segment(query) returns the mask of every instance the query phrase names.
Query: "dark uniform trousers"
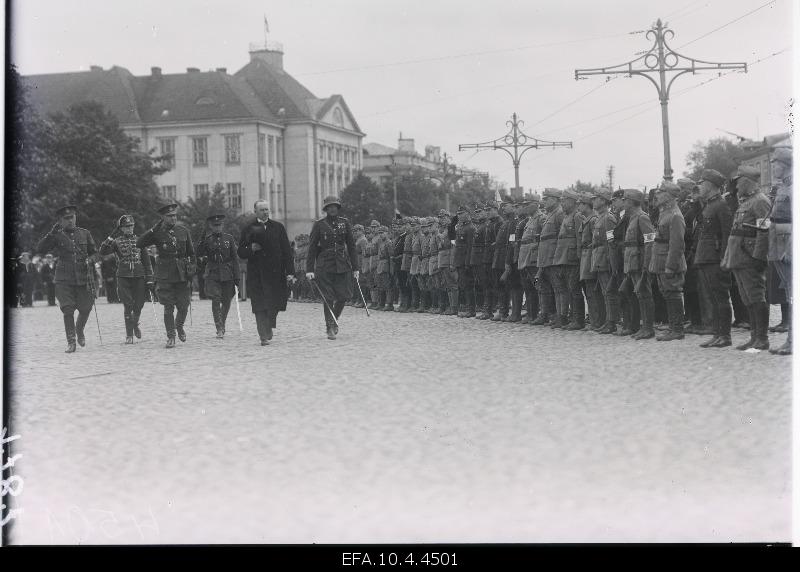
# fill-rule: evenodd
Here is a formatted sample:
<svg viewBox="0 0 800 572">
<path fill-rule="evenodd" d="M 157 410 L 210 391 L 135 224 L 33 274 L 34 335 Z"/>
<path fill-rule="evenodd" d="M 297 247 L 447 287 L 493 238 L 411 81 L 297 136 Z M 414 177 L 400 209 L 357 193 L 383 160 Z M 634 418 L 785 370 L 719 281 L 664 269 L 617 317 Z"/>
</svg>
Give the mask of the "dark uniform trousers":
<svg viewBox="0 0 800 572">
<path fill-rule="evenodd" d="M 556 300 L 556 307 L 560 316 L 567 318 L 571 311 L 572 320 L 582 324 L 585 319 L 585 308 L 583 294 L 580 283 L 580 265 L 569 265 L 565 264 L 552 267 L 557 281 Z"/>
<path fill-rule="evenodd" d="M 183 327 L 188 312 L 191 296 L 191 287 L 187 281 L 179 282 L 157 282 L 156 291 L 159 301 L 163 306 L 165 328 L 168 336 L 175 336 L 176 327 Z M 175 308 L 177 308 L 177 314 L 173 313 Z"/>
<path fill-rule="evenodd" d="M 540 281 L 546 289 L 552 292 L 553 301 L 551 315 L 562 316 L 563 309 L 562 306 L 564 299 L 570 295 L 565 282 L 562 279 L 559 266 L 549 266 L 542 269 L 542 279 Z"/>
<path fill-rule="evenodd" d="M 620 303 L 619 290 L 620 283 L 619 276 L 608 271 L 597 271 L 597 279 L 605 302 L 606 320 L 608 324 L 617 324 L 619 320 Z"/>
<path fill-rule="evenodd" d="M 209 277 L 205 279 L 205 288 L 206 296 L 212 300 L 212 314 L 215 320 L 215 325 L 222 328 L 226 321 L 235 291 L 235 283 L 233 280 L 221 281 Z"/>
<path fill-rule="evenodd" d="M 123 304 L 126 327 L 126 333 L 129 337 L 133 335 L 133 326 L 138 325 L 141 312 L 145 302 L 146 280 L 143 276 L 130 277 L 122 276 L 117 276 L 117 291 L 119 299 Z"/>
<path fill-rule="evenodd" d="M 711 323 L 714 330 L 714 335 L 721 336 L 730 336 L 732 315 L 732 309 L 730 297 L 731 281 L 731 272 L 722 269 L 717 262 L 710 264 L 702 264 L 697 266 L 697 274 L 701 282 L 701 287 L 708 295 L 710 301 Z"/>
<path fill-rule="evenodd" d="M 535 277 L 538 270 L 535 266 L 529 266 L 519 271 L 520 276 L 520 280 L 525 298 L 525 304 L 528 316 L 531 322 L 535 319 L 539 311 L 539 297 L 535 285 Z"/>
<path fill-rule="evenodd" d="M 595 279 L 587 279 L 583 280 L 583 289 L 588 307 L 590 326 L 594 329 L 599 329 L 605 324 L 606 318 L 606 309 L 603 294 L 598 281 L 595 277 Z"/>
<path fill-rule="evenodd" d="M 665 300 L 683 300 L 683 288 L 685 281 L 685 272 L 678 272 L 676 273 L 661 273 L 657 274 L 659 288 Z"/>
<path fill-rule="evenodd" d="M 742 300 L 746 306 L 757 303 L 766 303 L 766 277 L 767 263 L 759 260 L 755 262 L 753 266 L 742 268 L 733 269 L 732 271 Z"/>
<path fill-rule="evenodd" d="M 459 292 L 462 298 L 466 311 L 474 312 L 475 308 L 475 281 L 472 267 L 466 266 L 457 267 L 458 283 Z"/>
</svg>

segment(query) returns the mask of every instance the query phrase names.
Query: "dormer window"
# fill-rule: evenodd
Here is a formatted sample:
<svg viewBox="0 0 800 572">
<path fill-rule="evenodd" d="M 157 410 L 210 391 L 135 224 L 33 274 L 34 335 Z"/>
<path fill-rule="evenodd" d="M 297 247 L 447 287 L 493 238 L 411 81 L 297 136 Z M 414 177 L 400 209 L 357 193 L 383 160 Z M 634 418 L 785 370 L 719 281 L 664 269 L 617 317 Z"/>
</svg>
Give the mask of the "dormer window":
<svg viewBox="0 0 800 572">
<path fill-rule="evenodd" d="M 208 96 L 202 96 L 204 97 L 200 97 L 196 102 L 196 105 L 214 105 L 217 103 L 216 102 L 212 97 Z"/>
</svg>

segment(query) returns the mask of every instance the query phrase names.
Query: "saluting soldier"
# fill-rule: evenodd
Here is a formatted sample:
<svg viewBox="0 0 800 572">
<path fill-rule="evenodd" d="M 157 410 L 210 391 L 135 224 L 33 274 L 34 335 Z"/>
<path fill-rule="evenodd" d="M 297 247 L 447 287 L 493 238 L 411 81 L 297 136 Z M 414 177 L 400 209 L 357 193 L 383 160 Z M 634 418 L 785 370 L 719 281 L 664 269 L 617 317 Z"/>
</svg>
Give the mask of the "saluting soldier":
<svg viewBox="0 0 800 572">
<path fill-rule="evenodd" d="M 584 331 L 598 331 L 605 325 L 605 302 L 597 278 L 597 272 L 592 269 L 592 256 L 593 250 L 592 246 L 594 229 L 598 214 L 593 210 L 593 198 L 591 193 L 581 193 L 578 202 L 578 207 L 583 217 L 580 232 L 581 237 L 580 260 L 580 278 L 588 307 L 589 323 L 585 325 Z"/>
<path fill-rule="evenodd" d="M 345 303 L 352 295 L 352 275 L 358 280 L 359 272 L 356 263 L 355 244 L 350 223 L 346 218 L 339 216 L 341 204 L 335 196 L 327 196 L 322 203 L 326 216 L 314 222 L 310 237 L 307 264 L 307 277 L 317 283 L 327 304 L 323 304 L 327 337 L 332 340 L 336 339 L 338 327 L 332 318 L 339 319 Z"/>
<path fill-rule="evenodd" d="M 548 308 L 548 315 L 553 329 L 562 328 L 561 314 L 562 316 L 563 288 L 558 275 L 559 271 L 554 262 L 558 236 L 564 217 L 564 212 L 560 205 L 561 191 L 554 188 L 546 188 L 543 194 L 543 200 L 546 213 L 539 240 L 537 267 L 538 266 L 537 283 L 547 291 L 553 293 L 554 307 Z"/>
<path fill-rule="evenodd" d="M 771 160 L 772 180 L 776 182 L 774 205 L 770 221 L 768 260 L 773 263 L 780 280 L 780 287 L 784 289 L 791 311 L 792 293 L 792 213 L 791 206 L 792 184 L 792 146 L 782 146 L 774 149 Z M 786 341 L 781 347 L 770 349 L 770 353 L 781 355 L 790 355 L 792 351 L 792 330 L 791 319 L 789 316 L 788 325 L 788 335 Z"/>
<path fill-rule="evenodd" d="M 730 297 L 732 274 L 719 266 L 725 254 L 732 225 L 732 214 L 727 204 L 722 198 L 722 189 L 725 183 L 725 177 L 715 169 L 702 170 L 699 189 L 701 198 L 704 204 L 698 223 L 699 227 L 692 261 L 697 270 L 697 275 L 701 283 L 699 290 L 708 296 L 700 296 L 701 314 L 703 305 L 710 304 L 710 311 L 713 337 L 699 345 L 702 347 L 726 347 L 732 345 L 731 336 L 732 309 Z"/>
<path fill-rule="evenodd" d="M 559 228 L 553 262 L 558 278 L 561 300 L 559 314 L 560 324 L 563 329 L 570 330 L 582 330 L 585 325 L 585 305 L 580 280 L 580 261 L 581 231 L 583 218 L 577 207 L 580 196 L 576 191 L 569 189 L 562 192 L 561 204 L 563 215 L 562 223 Z M 569 314 L 573 317 L 568 321 Z"/>
<path fill-rule="evenodd" d="M 771 206 L 769 199 L 759 190 L 760 170 L 747 166 L 739 166 L 733 182 L 736 186 L 739 200 L 739 207 L 735 213 L 726 251 L 721 264 L 722 269 L 731 270 L 737 283 L 739 292 L 750 314 L 751 335 L 749 341 L 736 347 L 742 351 L 751 348 L 762 350 L 769 349 L 768 327 L 769 306 L 766 300 L 766 275 L 769 240 L 765 218 L 770 216 Z"/>
<path fill-rule="evenodd" d="M 47 234 L 38 243 L 36 252 L 52 252 L 58 259 L 55 272 L 55 295 L 61 309 L 67 342 L 66 353 L 74 353 L 76 349 L 76 340 L 81 347 L 85 346 L 84 328 L 89 317 L 95 299 L 94 278 L 91 274 L 98 255 L 94 241 L 88 230 L 76 226 L 77 206 L 69 205 L 56 210 L 58 220 Z M 77 323 L 74 314 L 76 309 L 78 313 Z"/>
<path fill-rule="evenodd" d="M 184 326 L 192 295 L 191 282 L 192 276 L 196 269 L 195 253 L 190 234 L 187 228 L 177 223 L 177 204 L 172 203 L 157 209 L 162 218 L 154 227 L 144 233 L 135 243 L 139 249 L 155 244 L 158 254 L 155 275 L 156 286 L 158 298 L 164 309 L 164 322 L 167 335 L 167 348 L 175 348 L 175 334 L 183 342 L 187 341 Z"/>
<path fill-rule="evenodd" d="M 216 337 L 222 339 L 225 333 L 226 320 L 235 291 L 239 289 L 240 272 L 236 241 L 231 234 L 223 232 L 222 227 L 226 215 L 216 214 L 206 218 L 211 229 L 198 244 L 197 255 L 207 257 L 204 277 L 207 296 L 212 300 L 211 306 L 216 330 Z"/>
<path fill-rule="evenodd" d="M 112 233 L 100 246 L 100 255 L 113 255 L 117 257 L 117 288 L 119 299 L 123 304 L 123 308 L 126 336 L 125 344 L 133 344 L 133 337 L 141 338 L 141 331 L 139 325 L 140 315 L 145 302 L 145 291 L 149 291 L 149 287 L 153 282 L 153 271 L 147 249 L 136 245 L 137 237 L 134 233 L 135 219 L 130 215 L 123 215 L 119 219 L 116 227 Z"/>
<path fill-rule="evenodd" d="M 625 189 L 624 194 L 624 202 L 625 212 L 628 219 L 623 245 L 624 249 L 624 271 L 625 277 L 619 289 L 620 292 L 628 291 L 633 293 L 632 300 L 638 300 L 642 324 L 640 328 L 635 311 L 631 312 L 630 333 L 634 340 L 654 338 L 654 303 L 650 276 L 648 271 L 652 248 L 656 235 L 654 227 L 647 213 L 643 211 L 644 193 L 637 189 Z"/>
<path fill-rule="evenodd" d="M 592 271 L 596 273 L 598 281 L 605 305 L 606 323 L 597 332 L 601 334 L 611 334 L 616 332 L 620 309 L 619 300 L 618 283 L 614 278 L 611 258 L 613 245 L 613 232 L 617 224 L 616 216 L 609 209 L 611 202 L 612 194 L 610 189 L 601 188 L 593 193 L 593 205 L 597 215 L 593 231 L 592 246 Z"/>
<path fill-rule="evenodd" d="M 650 261 L 649 272 L 657 275 L 658 284 L 667 306 L 669 329 L 655 337 L 657 341 L 672 341 L 684 338 L 684 320 L 683 287 L 685 281 L 686 263 L 684 254 L 685 244 L 685 221 L 677 204 L 680 188 L 675 184 L 665 180 L 660 185 L 656 193 L 656 201 L 659 208 L 658 224 Z"/>
</svg>

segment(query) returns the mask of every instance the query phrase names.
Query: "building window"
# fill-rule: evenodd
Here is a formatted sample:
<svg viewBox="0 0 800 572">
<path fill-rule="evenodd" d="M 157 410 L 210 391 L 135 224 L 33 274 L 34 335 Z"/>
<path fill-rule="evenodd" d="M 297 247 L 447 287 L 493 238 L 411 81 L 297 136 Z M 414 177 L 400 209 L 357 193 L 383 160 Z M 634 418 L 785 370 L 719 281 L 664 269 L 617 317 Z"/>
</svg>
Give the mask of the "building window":
<svg viewBox="0 0 800 572">
<path fill-rule="evenodd" d="M 194 198 L 197 199 L 204 195 L 209 193 L 209 184 L 194 184 Z"/>
<path fill-rule="evenodd" d="M 240 164 L 240 135 L 224 135 L 225 147 L 226 164 Z"/>
<path fill-rule="evenodd" d="M 265 182 L 261 181 L 259 183 L 259 199 L 265 199 L 266 186 Z"/>
<path fill-rule="evenodd" d="M 208 166 L 208 153 L 207 138 L 203 137 L 192 138 L 193 162 L 193 166 Z"/>
<path fill-rule="evenodd" d="M 323 161 L 324 159 L 325 149 L 325 145 L 322 143 L 320 143 L 319 148 L 319 153 L 318 157 L 319 161 Z"/>
<path fill-rule="evenodd" d="M 166 185 L 161 187 L 161 194 L 162 198 L 167 199 L 176 200 L 177 196 L 177 187 L 174 185 Z"/>
<path fill-rule="evenodd" d="M 279 205 L 280 203 L 280 202 L 277 198 L 278 197 L 280 196 L 282 190 L 282 186 L 279 182 L 277 185 L 277 194 L 276 201 L 276 205 Z"/>
<path fill-rule="evenodd" d="M 266 165 L 266 136 L 263 134 L 259 134 L 258 143 L 258 147 L 259 165 Z"/>
<path fill-rule="evenodd" d="M 226 186 L 227 204 L 229 208 L 239 209 L 240 211 L 242 204 L 241 187 L 241 183 L 228 183 Z"/>
<path fill-rule="evenodd" d="M 280 137 L 276 137 L 276 164 L 278 168 L 282 168 L 283 159 L 282 146 L 283 139 Z"/>
<path fill-rule="evenodd" d="M 335 153 L 337 163 L 341 163 L 342 159 L 342 152 L 341 148 L 337 147 L 336 150 L 336 155 Z"/>
<path fill-rule="evenodd" d="M 275 145 L 275 138 L 271 134 L 268 138 L 268 166 L 273 167 L 275 163 L 274 159 L 275 155 L 274 151 Z"/>
<path fill-rule="evenodd" d="M 175 138 L 161 138 L 159 140 L 161 156 L 165 157 L 163 164 L 168 170 L 172 170 L 175 166 Z"/>
</svg>

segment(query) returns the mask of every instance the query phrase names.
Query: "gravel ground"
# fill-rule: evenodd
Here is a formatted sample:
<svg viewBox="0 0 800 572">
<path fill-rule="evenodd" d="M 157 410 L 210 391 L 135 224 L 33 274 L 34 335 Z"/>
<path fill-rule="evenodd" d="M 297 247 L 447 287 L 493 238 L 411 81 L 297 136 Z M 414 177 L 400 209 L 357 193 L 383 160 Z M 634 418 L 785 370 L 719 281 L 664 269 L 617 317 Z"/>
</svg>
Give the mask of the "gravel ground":
<svg viewBox="0 0 800 572">
<path fill-rule="evenodd" d="M 100 347 L 94 315 L 87 327 L 87 346 L 67 356 L 59 309 L 45 306 L 9 310 L 14 323 L 7 341 L 9 368 L 14 453 L 22 453 L 13 470 L 24 482 L 10 536 L 14 543 L 285 543 L 420 542 L 790 541 L 791 533 L 791 359 L 727 349 L 703 350 L 698 336 L 662 343 L 423 314 L 390 314 L 345 308 L 337 341 L 325 339 L 320 305 L 293 303 L 281 315 L 272 345 L 260 347 L 248 301 L 242 304 L 243 334 L 232 308 L 225 340 L 215 339 L 209 301 L 195 300 L 188 342 L 166 351 L 163 325 L 154 326 L 151 306 L 142 315 L 143 339 L 125 346 L 121 305 L 97 304 L 105 344 Z M 734 345 L 750 335 L 734 330 Z M 786 334 L 771 335 L 772 344 L 782 344 Z"/>
</svg>

